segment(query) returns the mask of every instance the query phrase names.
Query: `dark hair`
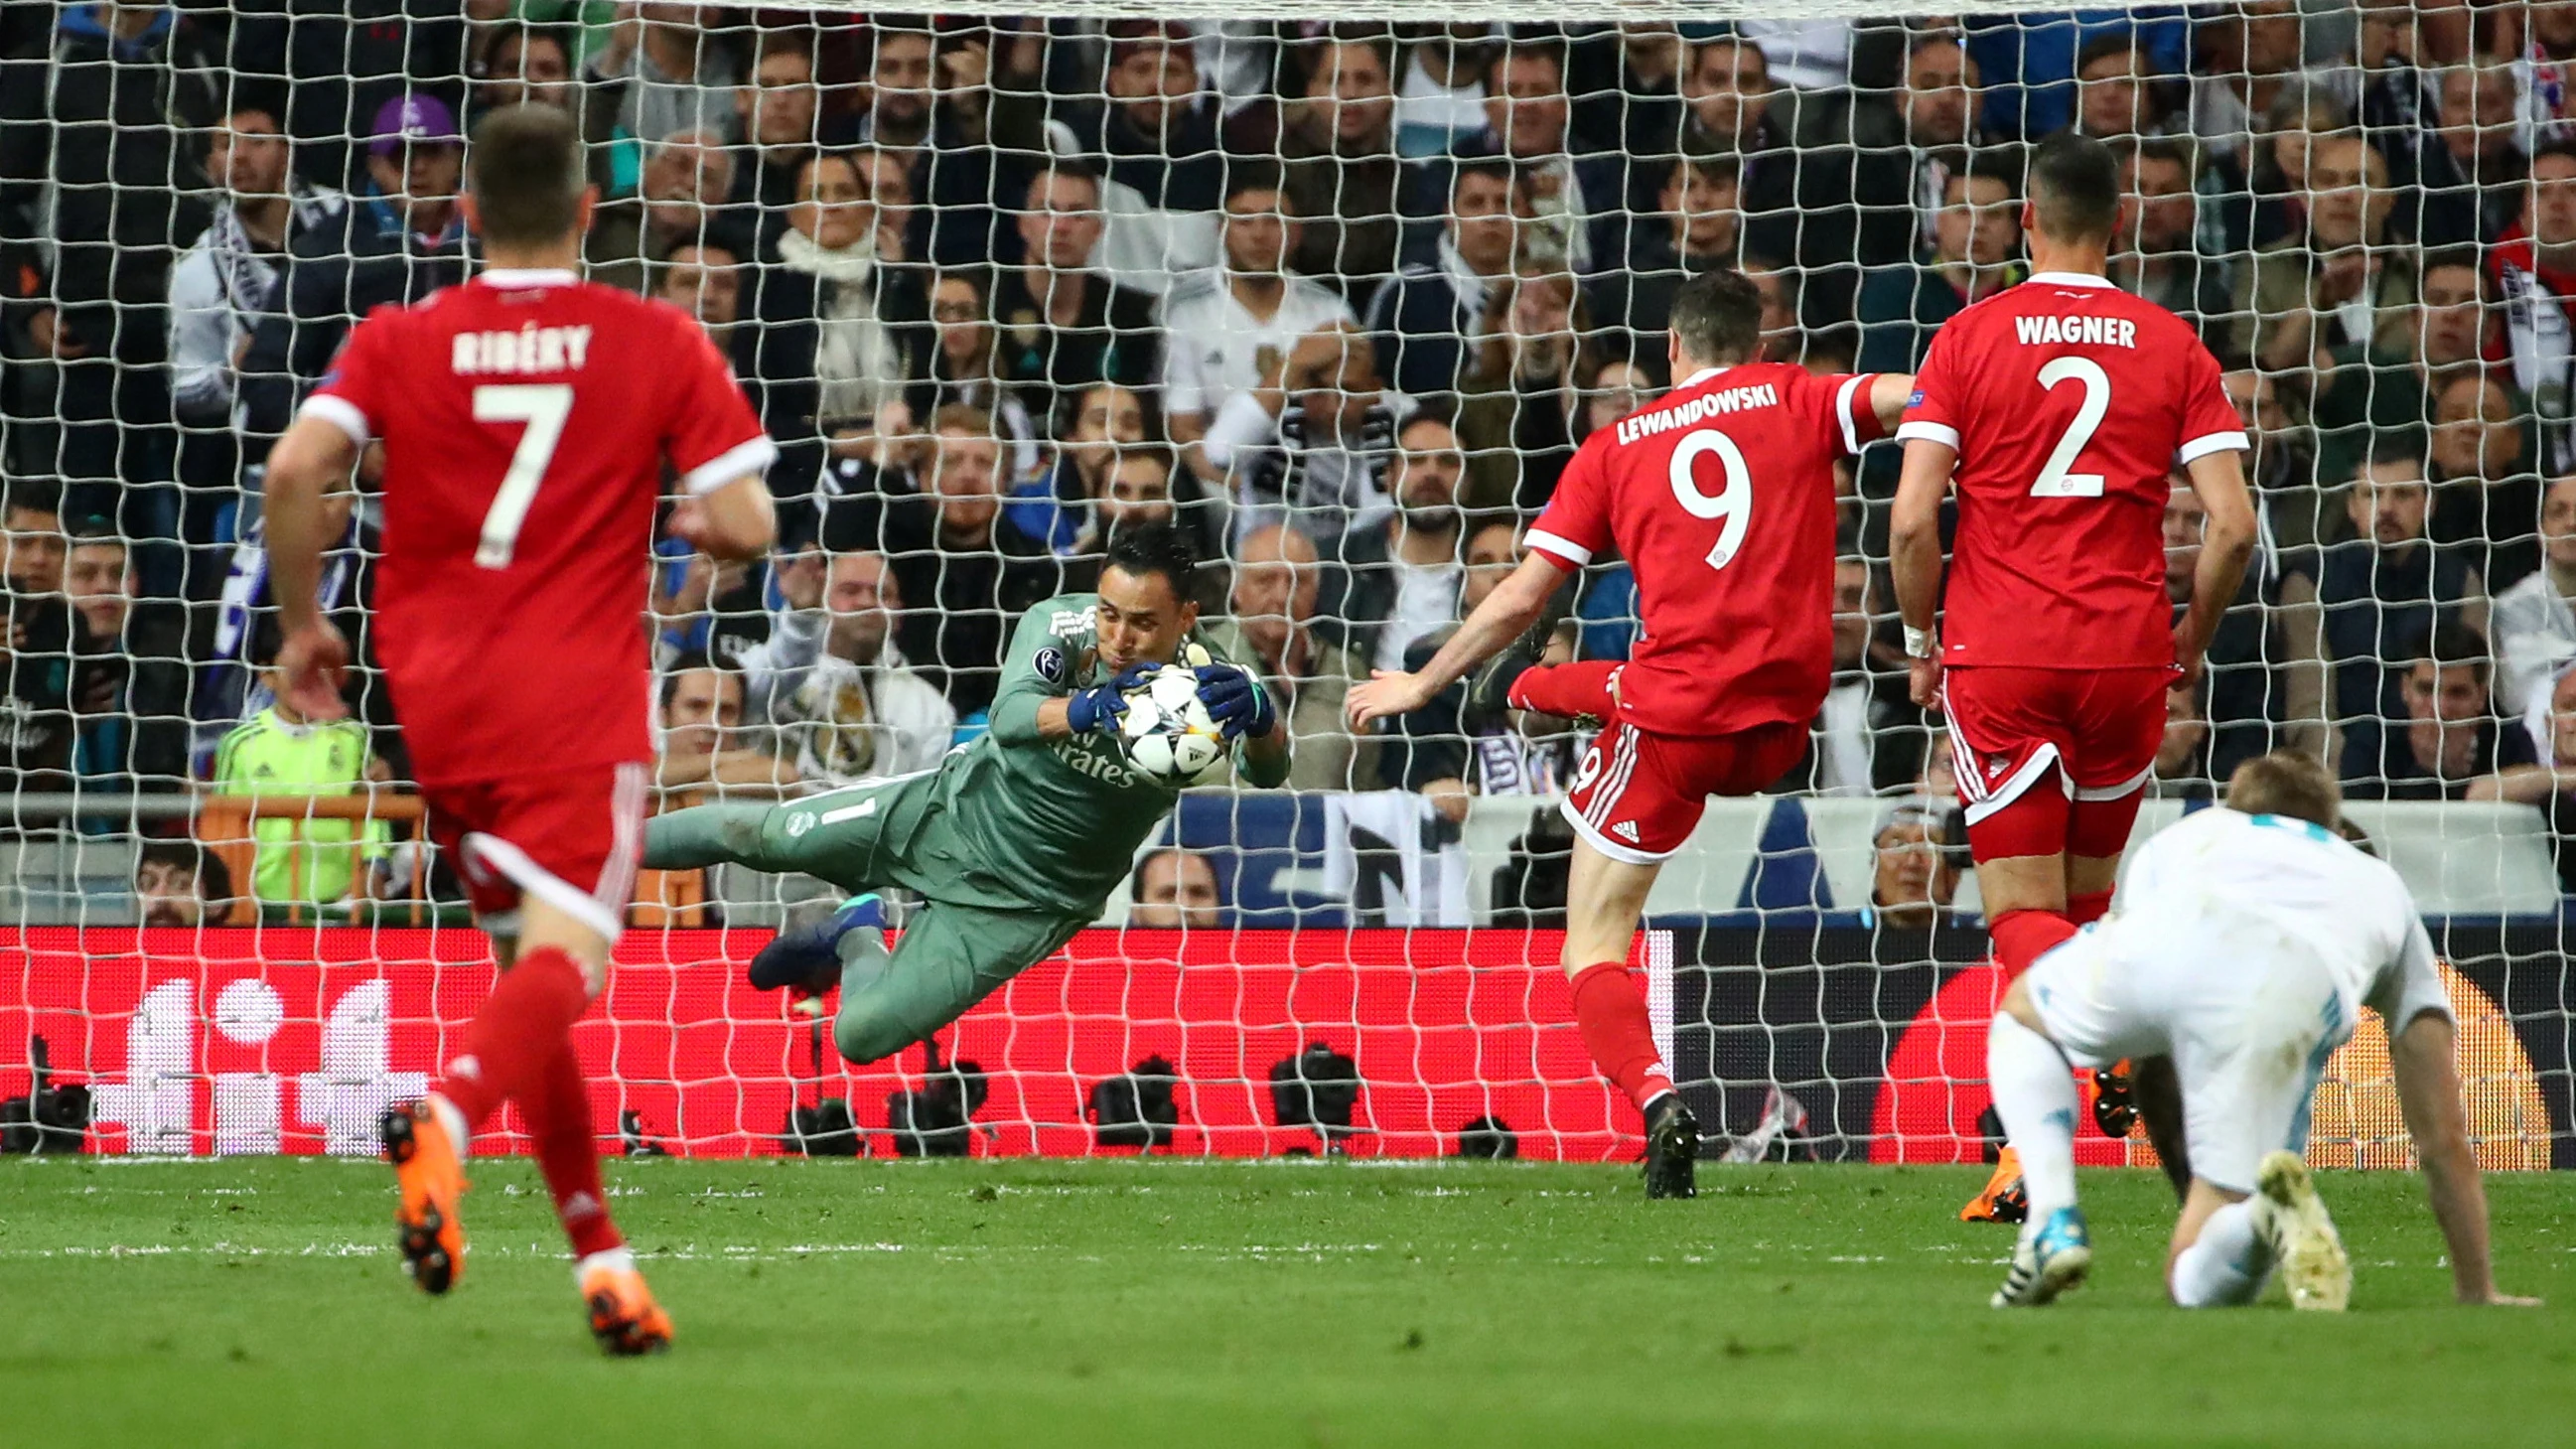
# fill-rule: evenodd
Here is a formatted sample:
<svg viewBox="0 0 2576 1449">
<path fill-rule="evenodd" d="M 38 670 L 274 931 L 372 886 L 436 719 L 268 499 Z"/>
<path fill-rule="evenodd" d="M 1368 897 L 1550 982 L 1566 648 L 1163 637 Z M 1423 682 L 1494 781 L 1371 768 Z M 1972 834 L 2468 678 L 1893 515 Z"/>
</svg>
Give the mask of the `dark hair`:
<svg viewBox="0 0 2576 1449">
<path fill-rule="evenodd" d="M 1226 168 L 1224 198 L 1229 203 L 1237 196 L 1254 191 L 1280 191 L 1283 186 L 1282 169 L 1276 161 L 1265 158 L 1248 158 L 1231 161 Z"/>
<path fill-rule="evenodd" d="M 2203 169 L 2204 157 L 2198 146 L 2183 138 L 2171 137 L 2136 138 L 2124 147 L 2127 157 L 2137 163 L 2164 161 L 2180 166 L 2189 182 L 2196 183 Z"/>
<path fill-rule="evenodd" d="M 1500 93 L 1497 78 L 1503 68 L 1512 60 L 1526 58 L 1546 61 L 1555 65 L 1562 86 L 1568 66 L 1566 47 L 1562 39 L 1549 38 L 1515 39 L 1509 44 L 1496 47 L 1490 52 L 1479 74 L 1491 93 Z"/>
<path fill-rule="evenodd" d="M 124 535 L 105 519 L 90 518 L 74 526 L 68 533 L 67 544 L 69 548 L 104 545 L 112 545 L 130 550 L 128 542 Z"/>
<path fill-rule="evenodd" d="M 711 671 L 727 676 L 732 672 L 718 663 L 704 650 L 691 649 L 680 652 L 669 661 L 662 672 L 659 693 L 659 703 L 667 708 L 676 694 L 679 679 L 686 674 L 703 671 Z"/>
<path fill-rule="evenodd" d="M 2483 684 L 2488 677 L 2489 647 L 2484 637 L 2455 619 L 2447 619 L 2435 625 L 2415 632 L 2402 661 L 2410 668 L 2417 662 L 2430 662 L 2441 668 L 2467 666 L 2472 668 L 2478 680 Z"/>
<path fill-rule="evenodd" d="M 2135 32 L 2124 28 L 2117 31 L 2100 35 L 2083 45 L 2076 58 L 2075 75 L 2080 77 L 2083 71 L 2099 60 L 2115 55 L 2126 55 L 2132 58 L 2133 70 L 2141 68 L 2141 58 Z"/>
<path fill-rule="evenodd" d="M 2334 777 L 2317 759 L 2286 751 L 2276 751 L 2244 761 L 2229 777 L 2226 807 L 2247 814 L 2278 816 L 2306 821 L 2330 830 L 2339 829 L 2340 789 Z"/>
<path fill-rule="evenodd" d="M 2012 145 L 1997 145 L 1973 150 L 1951 174 L 1951 179 L 1964 181 L 1989 180 L 2001 181 L 2011 195 L 2022 196 L 2026 178 L 2023 148 Z M 2116 187 L 2116 164 L 2113 171 Z"/>
<path fill-rule="evenodd" d="M 1448 190 L 1453 199 L 1460 185 L 1472 175 L 1501 180 L 1508 188 L 1518 184 L 1515 169 L 1508 160 L 1498 155 L 1460 157 L 1453 163 Z"/>
<path fill-rule="evenodd" d="M 2116 226 L 2122 191 L 2115 154 L 2101 141 L 2062 131 L 2051 135 L 2033 149 L 2028 166 L 2027 193 L 2033 204 L 2040 230 L 2055 241 L 2070 242 L 2107 238 Z"/>
<path fill-rule="evenodd" d="M 544 22 L 511 21 L 494 27 L 484 36 L 474 60 L 477 81 L 492 80 L 492 69 L 505 46 L 514 40 L 518 41 L 522 73 L 525 65 L 524 58 L 528 45 L 539 42 L 551 42 L 564 56 L 571 80 L 579 80 L 578 72 L 572 70 L 580 52 L 572 36 L 564 26 Z"/>
<path fill-rule="evenodd" d="M 30 512 L 51 515 L 59 521 L 61 506 L 58 493 L 50 489 L 31 486 L 27 488 L 9 490 L 4 499 L 0 499 L 0 512 Z"/>
<path fill-rule="evenodd" d="M 2361 466 L 2388 466 L 2407 465 L 2420 470 L 2425 465 L 2426 457 L 2421 438 L 2411 429 L 2392 429 L 2375 437 Z M 2354 476 L 2358 478 L 2361 467 L 2356 467 Z"/>
<path fill-rule="evenodd" d="M 1704 364 L 1733 364 L 1751 359 L 1760 348 L 1763 302 L 1759 288 L 1746 274 L 1731 268 L 1716 268 L 1690 277 L 1676 290 L 1670 311 L 1669 328 L 1685 355 Z"/>
<path fill-rule="evenodd" d="M 145 866 L 156 864 L 170 866 L 185 873 L 194 881 L 199 899 L 208 904 L 230 901 L 234 896 L 229 868 L 220 855 L 206 849 L 194 839 L 164 839 L 143 841 L 137 853 L 135 875 L 139 878 Z"/>
<path fill-rule="evenodd" d="M 1192 598 L 1192 585 L 1199 561 L 1196 550 L 1186 533 L 1171 522 L 1152 522 L 1118 529 L 1107 543 L 1104 564 L 1135 576 L 1157 572 L 1165 576 L 1177 598 L 1185 602 Z"/>
<path fill-rule="evenodd" d="M 562 240 L 577 227 L 585 177 L 578 132 L 571 116 L 554 108 L 527 102 L 496 110 L 476 126 L 468 155 L 469 187 L 479 210 L 481 234 L 488 245 L 535 246 Z"/>
<path fill-rule="evenodd" d="M 1063 177 L 1078 180 L 1092 187 L 1096 194 L 1102 193 L 1104 185 L 1102 172 L 1097 167 L 1078 157 L 1062 156 L 1049 156 L 1031 174 L 1027 196 L 1034 197 L 1045 182 L 1054 177 Z"/>
<path fill-rule="evenodd" d="M 807 188 L 813 184 L 811 177 L 814 169 L 823 164 L 836 161 L 850 168 L 853 176 L 863 187 L 868 183 L 867 175 L 854 155 L 845 150 L 818 147 L 807 151 L 795 163 L 795 195 L 801 200 Z"/>
<path fill-rule="evenodd" d="M 2527 173 L 2535 171 L 2540 160 L 2551 157 L 2576 160 L 2576 139 L 2561 138 L 2543 143 L 2534 148 L 2529 158 L 2530 164 Z"/>
<path fill-rule="evenodd" d="M 1685 169 L 1695 172 L 1711 185 L 1739 186 L 1741 176 L 1741 157 L 1736 152 L 1691 148 L 1676 156 L 1670 169 L 1666 174 L 1668 181 L 1677 180 Z"/>
<path fill-rule="evenodd" d="M 2482 295 L 2485 287 L 2485 272 L 2476 248 L 2469 244 L 2456 244 L 2451 246 L 2428 249 L 2421 257 L 2418 267 L 2418 277 L 2429 275 L 2432 271 L 2455 268 L 2466 269 L 2478 275 Z"/>
</svg>

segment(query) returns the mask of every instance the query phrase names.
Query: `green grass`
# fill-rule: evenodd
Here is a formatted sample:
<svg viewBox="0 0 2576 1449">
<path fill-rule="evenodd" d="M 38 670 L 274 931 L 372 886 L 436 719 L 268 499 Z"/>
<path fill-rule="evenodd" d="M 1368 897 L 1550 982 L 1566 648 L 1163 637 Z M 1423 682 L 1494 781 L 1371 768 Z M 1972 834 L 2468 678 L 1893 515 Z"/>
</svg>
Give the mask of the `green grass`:
<svg viewBox="0 0 2576 1449">
<path fill-rule="evenodd" d="M 398 1277 L 389 1247 L 390 1176 L 374 1164 L 275 1160 L 177 1163 L 0 1162 L 0 1445 L 71 1449 L 95 1445 L 947 1445 L 1723 1445 L 2566 1444 L 2576 1406 L 2576 1350 L 2561 1306 L 2530 1314 L 2456 1309 L 2417 1182 L 2391 1173 L 2324 1178 L 2359 1266 L 2355 1311 L 2341 1319 L 2262 1309 L 2184 1316 L 2157 1297 L 2170 1194 L 2145 1173 L 2088 1173 L 2084 1182 L 2101 1254 L 2094 1284 L 2056 1309 L 2007 1316 L 1986 1309 L 2009 1231 L 1953 1220 L 1977 1174 L 1942 1169 L 1706 1168 L 1698 1201 L 1646 1204 L 1631 1170 L 1517 1164 L 652 1162 L 613 1166 L 614 1204 L 680 1328 L 675 1351 L 653 1362 L 602 1361 L 582 1329 L 550 1217 L 527 1162 L 481 1162 L 470 1273 L 447 1301 L 425 1301 Z M 2505 1286 L 2576 1305 L 2576 1176 L 2493 1181 Z"/>
</svg>

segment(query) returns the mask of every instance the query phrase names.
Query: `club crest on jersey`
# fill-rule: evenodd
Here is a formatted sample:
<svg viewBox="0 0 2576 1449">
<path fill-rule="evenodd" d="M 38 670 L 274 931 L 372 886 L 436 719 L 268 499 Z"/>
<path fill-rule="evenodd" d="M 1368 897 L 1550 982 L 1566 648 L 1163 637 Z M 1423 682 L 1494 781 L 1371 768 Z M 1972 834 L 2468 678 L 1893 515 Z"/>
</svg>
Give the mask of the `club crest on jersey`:
<svg viewBox="0 0 2576 1449">
<path fill-rule="evenodd" d="M 1060 648 L 1050 645 L 1040 649 L 1033 658 L 1032 665 L 1039 676 L 1051 683 L 1062 683 L 1065 677 L 1066 657 Z"/>
</svg>

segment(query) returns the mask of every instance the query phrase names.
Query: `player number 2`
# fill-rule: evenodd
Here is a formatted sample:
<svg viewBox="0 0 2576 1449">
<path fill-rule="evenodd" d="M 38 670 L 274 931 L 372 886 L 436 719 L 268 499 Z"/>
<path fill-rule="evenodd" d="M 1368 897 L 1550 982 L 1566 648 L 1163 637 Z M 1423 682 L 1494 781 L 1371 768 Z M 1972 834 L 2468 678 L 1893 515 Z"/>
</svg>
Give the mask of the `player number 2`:
<svg viewBox="0 0 2576 1449">
<path fill-rule="evenodd" d="M 2037 380 L 2050 391 L 2069 379 L 2082 383 L 2084 395 L 2076 416 L 2030 487 L 2030 497 L 2101 497 L 2105 491 L 2103 475 L 2071 473 L 2108 412 L 2112 381 L 2100 364 L 2081 356 L 2059 356 L 2041 368 Z"/>
<path fill-rule="evenodd" d="M 1705 560 L 1712 569 L 1723 570 L 1741 548 L 1749 523 L 1753 499 L 1747 463 L 1735 441 L 1722 431 L 1705 429 L 1689 433 L 1674 451 L 1670 466 L 1671 487 L 1677 500 L 1693 517 L 1705 520 L 1723 520 L 1718 537 Z M 1693 472 L 1699 457 L 1715 453 L 1724 474 L 1724 488 L 1714 496 L 1702 491 Z"/>
<path fill-rule="evenodd" d="M 475 562 L 479 567 L 498 570 L 509 566 L 536 492 L 562 436 L 573 401 L 573 388 L 567 384 L 478 385 L 472 393 L 473 415 L 478 422 L 524 424 L 524 429 L 482 527 Z"/>
</svg>

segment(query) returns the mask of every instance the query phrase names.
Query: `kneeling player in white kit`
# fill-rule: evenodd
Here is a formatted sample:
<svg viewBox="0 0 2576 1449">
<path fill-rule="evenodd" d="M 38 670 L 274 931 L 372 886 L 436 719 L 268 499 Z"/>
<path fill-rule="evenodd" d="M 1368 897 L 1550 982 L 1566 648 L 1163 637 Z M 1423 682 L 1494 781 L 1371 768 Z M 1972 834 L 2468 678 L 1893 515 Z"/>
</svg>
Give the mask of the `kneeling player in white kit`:
<svg viewBox="0 0 2576 1449">
<path fill-rule="evenodd" d="M 2072 1138 L 2080 1104 L 2070 1069 L 2170 1053 L 2181 1081 L 2192 1182 L 2170 1244 L 2166 1278 L 2173 1301 L 2187 1308 L 2251 1303 L 2276 1265 L 2297 1309 L 2343 1310 L 2350 1296 L 2350 1263 L 2303 1162 L 2311 1095 L 2330 1054 L 2351 1036 L 2362 1004 L 2386 1022 L 2405 1122 L 2420 1155 L 2462 1303 L 2529 1303 L 2497 1294 L 2490 1270 L 2487 1211 L 2453 1066 L 2454 1022 L 2429 939 L 2409 893 L 2393 870 L 2338 835 L 2339 790 L 2316 763 L 2280 753 L 2247 762 L 2231 778 L 2226 809 L 2207 809 L 2159 833 L 2134 855 L 2112 916 L 2045 953 L 2009 990 L 1992 1025 L 1987 1065 L 1998 1112 L 2023 1165 L 2030 1213 L 1995 1307 L 2043 1305 L 2083 1280 L 2091 1264 L 2089 1237 L 2076 1197 Z"/>
</svg>

